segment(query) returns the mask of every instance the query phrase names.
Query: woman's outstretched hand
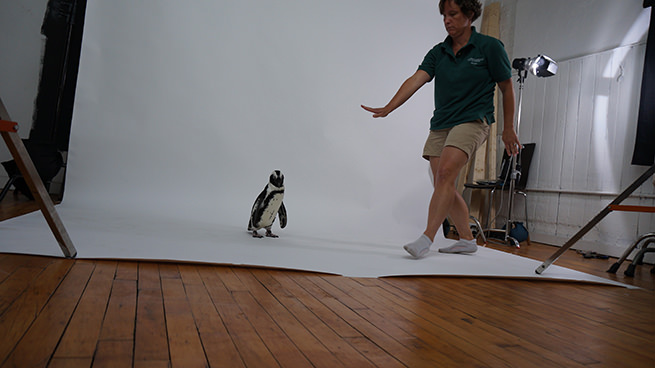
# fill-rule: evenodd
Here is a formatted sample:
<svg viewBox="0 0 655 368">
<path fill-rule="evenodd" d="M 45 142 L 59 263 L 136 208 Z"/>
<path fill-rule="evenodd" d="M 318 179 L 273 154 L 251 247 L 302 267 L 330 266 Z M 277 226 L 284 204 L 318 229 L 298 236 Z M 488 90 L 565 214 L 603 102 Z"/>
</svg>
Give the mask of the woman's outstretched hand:
<svg viewBox="0 0 655 368">
<path fill-rule="evenodd" d="M 387 117 L 386 116 L 391 112 L 386 108 L 385 107 L 377 108 L 369 107 L 364 105 L 361 105 L 362 108 L 367 111 L 373 113 L 373 118 Z"/>
</svg>

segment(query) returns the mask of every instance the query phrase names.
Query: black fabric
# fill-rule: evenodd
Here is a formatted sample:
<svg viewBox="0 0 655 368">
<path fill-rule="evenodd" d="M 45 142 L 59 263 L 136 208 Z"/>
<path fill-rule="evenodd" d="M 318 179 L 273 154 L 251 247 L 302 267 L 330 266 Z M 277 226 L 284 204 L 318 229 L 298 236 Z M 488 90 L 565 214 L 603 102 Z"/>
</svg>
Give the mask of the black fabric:
<svg viewBox="0 0 655 368">
<path fill-rule="evenodd" d="M 650 24 L 648 34 L 642 81 L 642 86 L 635 144 L 632 160 L 632 165 L 645 165 L 649 166 L 655 163 L 655 103 L 655 62 L 655 28 L 653 25 L 655 21 L 655 8 L 651 8 L 651 13 Z M 644 0 L 644 7 L 652 6 L 654 0 Z"/>
<path fill-rule="evenodd" d="M 56 148 L 54 144 L 50 144 L 52 145 L 35 143 L 28 140 L 23 140 L 25 147 L 28 152 L 41 179 L 47 188 L 48 184 L 57 174 L 63 165 L 63 159 L 61 154 Z M 15 180 L 13 185 L 17 191 L 31 199 L 34 199 L 32 194 L 25 180 L 22 177 Z M 14 160 L 2 162 L 2 166 L 10 177 L 20 176 L 21 174 L 17 164 Z"/>
</svg>

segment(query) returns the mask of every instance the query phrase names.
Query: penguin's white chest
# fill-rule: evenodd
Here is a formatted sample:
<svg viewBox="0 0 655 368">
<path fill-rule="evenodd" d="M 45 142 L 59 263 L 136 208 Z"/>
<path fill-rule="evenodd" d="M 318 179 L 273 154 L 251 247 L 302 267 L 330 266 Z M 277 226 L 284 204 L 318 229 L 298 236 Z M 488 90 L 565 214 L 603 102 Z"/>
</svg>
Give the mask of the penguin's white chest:
<svg viewBox="0 0 655 368">
<path fill-rule="evenodd" d="M 259 227 L 267 227 L 272 225 L 277 215 L 281 205 L 283 201 L 284 193 L 275 193 L 270 195 L 267 199 L 268 199 L 267 203 L 262 213 L 261 218 L 259 223 Z"/>
</svg>

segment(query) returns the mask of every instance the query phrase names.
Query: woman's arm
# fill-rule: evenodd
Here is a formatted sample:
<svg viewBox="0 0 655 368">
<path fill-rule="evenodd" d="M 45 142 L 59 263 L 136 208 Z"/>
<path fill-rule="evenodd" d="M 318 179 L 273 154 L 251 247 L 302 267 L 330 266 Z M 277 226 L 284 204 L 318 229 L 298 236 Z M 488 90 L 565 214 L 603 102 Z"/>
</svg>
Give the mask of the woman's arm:
<svg viewBox="0 0 655 368">
<path fill-rule="evenodd" d="M 511 78 L 498 83 L 500 89 L 502 94 L 503 116 L 504 119 L 503 124 L 503 128 L 502 139 L 505 145 L 506 152 L 510 155 L 518 154 L 520 145 L 518 137 L 514 129 L 514 108 L 515 100 L 513 86 Z"/>
<path fill-rule="evenodd" d="M 372 113 L 374 118 L 385 117 L 390 113 L 403 104 L 419 89 L 425 84 L 429 82 L 432 79 L 428 73 L 422 70 L 417 70 L 417 72 L 415 73 L 404 82 L 396 93 L 386 106 L 378 108 L 374 108 L 362 105 L 360 106 L 364 109 Z"/>
</svg>

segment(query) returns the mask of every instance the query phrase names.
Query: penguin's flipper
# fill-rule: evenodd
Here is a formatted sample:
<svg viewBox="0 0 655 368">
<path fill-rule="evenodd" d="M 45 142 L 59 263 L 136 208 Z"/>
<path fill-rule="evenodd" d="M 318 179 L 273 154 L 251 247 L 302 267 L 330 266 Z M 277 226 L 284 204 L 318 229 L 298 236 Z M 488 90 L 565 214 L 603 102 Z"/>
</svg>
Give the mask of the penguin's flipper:
<svg viewBox="0 0 655 368">
<path fill-rule="evenodd" d="M 266 196 L 266 187 L 258 196 L 255 201 L 252 207 L 249 221 L 248 230 L 250 231 L 254 230 L 254 225 L 253 221 L 257 221 L 260 217 L 261 215 L 257 213 L 261 211 L 262 204 Z"/>
<path fill-rule="evenodd" d="M 280 223 L 280 227 L 283 228 L 285 228 L 287 224 L 287 214 L 286 209 L 283 202 L 282 202 L 278 211 L 278 215 Z"/>
</svg>

